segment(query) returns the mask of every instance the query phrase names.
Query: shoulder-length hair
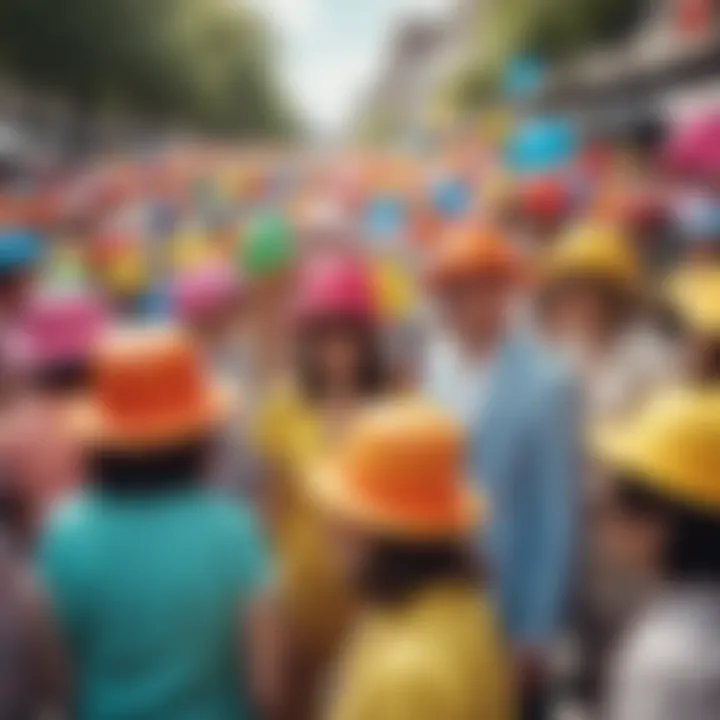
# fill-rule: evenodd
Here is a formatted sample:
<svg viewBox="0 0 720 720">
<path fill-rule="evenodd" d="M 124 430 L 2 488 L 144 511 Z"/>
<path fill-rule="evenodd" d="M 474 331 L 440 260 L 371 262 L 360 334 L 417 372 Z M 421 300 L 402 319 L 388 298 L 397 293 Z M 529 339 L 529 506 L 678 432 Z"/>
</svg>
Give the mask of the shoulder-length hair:
<svg viewBox="0 0 720 720">
<path fill-rule="evenodd" d="M 661 571 L 665 578 L 672 581 L 691 582 L 698 581 L 720 583 L 720 514 L 709 509 L 696 508 L 658 493 L 640 479 L 630 476 L 618 476 L 616 480 L 617 499 L 622 510 L 631 516 L 657 519 L 668 527 L 669 538 L 662 552 Z"/>
<path fill-rule="evenodd" d="M 215 445 L 215 438 L 207 435 L 172 446 L 149 450 L 126 451 L 99 449 L 89 455 L 89 477 L 96 488 L 116 494 L 140 494 L 179 490 L 201 485 L 204 481 L 209 464 Z"/>
<path fill-rule="evenodd" d="M 484 575 L 480 559 L 475 555 L 469 541 L 462 539 L 443 541 L 430 541 L 422 543 L 380 539 L 373 542 L 359 581 L 359 590 L 362 597 L 370 603 L 389 605 L 401 603 L 416 593 L 428 587 L 443 583 L 463 584 L 472 587 L 479 587 L 482 583 Z"/>
<path fill-rule="evenodd" d="M 296 365 L 301 389 L 306 396 L 312 400 L 322 400 L 328 392 L 328 384 L 322 368 L 316 361 L 314 345 L 328 335 L 340 334 L 355 344 L 359 357 L 355 382 L 356 389 L 362 396 L 371 397 L 379 395 L 388 389 L 391 381 L 391 375 L 379 333 L 371 323 L 348 320 L 329 320 L 311 324 L 299 332 L 296 348 Z"/>
</svg>

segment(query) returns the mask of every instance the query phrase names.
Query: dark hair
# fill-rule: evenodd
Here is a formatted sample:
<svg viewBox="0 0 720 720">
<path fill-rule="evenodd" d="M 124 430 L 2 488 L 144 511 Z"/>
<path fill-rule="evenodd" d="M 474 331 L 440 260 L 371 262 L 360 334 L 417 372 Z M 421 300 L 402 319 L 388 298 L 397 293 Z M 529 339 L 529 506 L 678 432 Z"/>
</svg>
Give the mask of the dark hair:
<svg viewBox="0 0 720 720">
<path fill-rule="evenodd" d="M 469 543 L 464 540 L 455 540 L 420 543 L 406 543 L 384 539 L 374 540 L 359 580 L 361 595 L 370 602 L 382 604 L 402 603 L 414 593 L 428 586 L 443 582 L 455 582 L 475 587 L 481 583 L 482 573 L 479 559 L 475 557 Z"/>
<path fill-rule="evenodd" d="M 134 452 L 102 449 L 91 453 L 89 460 L 89 475 L 95 486 L 103 490 L 119 494 L 141 494 L 175 490 L 201 485 L 216 439 L 211 436 L 204 436 L 179 445 L 150 450 L 139 450 Z"/>
<path fill-rule="evenodd" d="M 573 292 L 577 290 L 590 291 L 597 293 L 603 306 L 606 310 L 604 320 L 609 329 L 621 327 L 636 315 L 638 308 L 638 298 L 629 290 L 611 279 L 595 276 L 578 276 L 548 284 L 540 293 L 538 297 L 538 312 L 541 318 L 545 318 L 547 314 L 552 313 L 558 301 L 566 292 Z"/>
<path fill-rule="evenodd" d="M 639 518 L 654 518 L 665 524 L 670 535 L 662 554 L 661 569 L 666 579 L 681 581 L 705 581 L 720 582 L 720 514 L 697 508 L 659 494 L 639 478 L 625 475 L 616 478 L 616 495 L 622 511 Z"/>
<path fill-rule="evenodd" d="M 83 359 L 39 367 L 30 372 L 30 385 L 41 392 L 52 395 L 62 395 L 82 390 L 87 387 L 90 376 L 90 365 L 88 361 Z"/>
<path fill-rule="evenodd" d="M 306 396 L 313 400 L 323 399 L 328 391 L 327 379 L 315 360 L 314 345 L 330 335 L 341 335 L 355 344 L 359 355 L 358 370 L 355 382 L 357 391 L 364 396 L 376 396 L 386 390 L 390 382 L 390 375 L 379 336 L 372 324 L 348 319 L 326 319 L 309 324 L 300 330 L 298 337 L 296 361 L 299 373 L 300 385 Z"/>
</svg>

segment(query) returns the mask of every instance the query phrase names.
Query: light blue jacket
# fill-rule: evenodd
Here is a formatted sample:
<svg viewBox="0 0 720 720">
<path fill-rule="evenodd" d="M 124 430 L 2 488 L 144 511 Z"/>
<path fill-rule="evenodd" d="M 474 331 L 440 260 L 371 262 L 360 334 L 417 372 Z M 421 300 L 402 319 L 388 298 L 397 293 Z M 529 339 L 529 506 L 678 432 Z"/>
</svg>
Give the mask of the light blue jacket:
<svg viewBox="0 0 720 720">
<path fill-rule="evenodd" d="M 491 368 L 477 415 L 468 422 L 470 471 L 489 501 L 490 516 L 483 549 L 490 562 L 491 580 L 508 634 L 517 645 L 540 645 L 556 636 L 566 600 L 573 555 L 580 479 L 580 416 L 575 385 L 571 375 L 560 362 L 531 338 L 516 336 L 507 340 Z M 425 376 L 425 391 L 448 410 L 466 405 L 466 399 L 458 398 L 457 393 L 463 391 L 448 376 L 454 366 L 446 348 L 439 344 L 430 347 Z"/>
</svg>

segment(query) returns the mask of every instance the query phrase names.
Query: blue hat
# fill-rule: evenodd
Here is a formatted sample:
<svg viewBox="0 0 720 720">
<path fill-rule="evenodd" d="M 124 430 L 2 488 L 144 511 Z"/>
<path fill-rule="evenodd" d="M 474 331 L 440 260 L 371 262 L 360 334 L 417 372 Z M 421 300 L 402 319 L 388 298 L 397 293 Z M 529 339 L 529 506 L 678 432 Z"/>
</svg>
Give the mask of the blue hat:
<svg viewBox="0 0 720 720">
<path fill-rule="evenodd" d="M 43 243 L 41 237 L 31 230 L 22 228 L 6 228 L 0 230 L 0 274 L 5 275 L 28 270 L 37 264 L 42 257 Z"/>
</svg>

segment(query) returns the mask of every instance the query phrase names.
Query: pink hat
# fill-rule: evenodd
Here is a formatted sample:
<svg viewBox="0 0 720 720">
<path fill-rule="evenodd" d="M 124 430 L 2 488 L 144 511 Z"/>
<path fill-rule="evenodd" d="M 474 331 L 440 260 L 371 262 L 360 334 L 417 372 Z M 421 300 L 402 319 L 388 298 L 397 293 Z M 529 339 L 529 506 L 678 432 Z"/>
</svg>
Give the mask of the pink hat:
<svg viewBox="0 0 720 720">
<path fill-rule="evenodd" d="M 665 150 L 665 155 L 668 166 L 679 173 L 700 176 L 704 176 L 720 173 L 720 111 L 711 111 L 686 122 L 678 127 L 671 135 Z"/>
<path fill-rule="evenodd" d="M 300 323 L 305 323 L 320 319 L 335 318 L 345 318 L 363 321 L 372 321 L 375 315 L 372 287 L 369 275 L 362 261 L 351 256 L 334 255 L 320 257 L 312 261 L 305 267 L 300 279 L 296 300 L 296 320 Z"/>
<path fill-rule="evenodd" d="M 106 326 L 108 318 L 105 309 L 95 297 L 86 293 L 75 293 L 69 294 L 54 293 L 39 295 L 33 298 L 23 313 L 18 324 L 9 336 L 7 349 L 10 361 L 36 367 L 81 361 L 88 357 L 95 343 Z"/>
<path fill-rule="evenodd" d="M 242 288 L 240 280 L 232 269 L 226 265 L 213 263 L 188 272 L 178 277 L 175 282 L 172 291 L 172 297 L 173 307 L 178 317 L 184 321 L 196 320 L 208 314 L 227 306 L 240 297 Z"/>
</svg>

